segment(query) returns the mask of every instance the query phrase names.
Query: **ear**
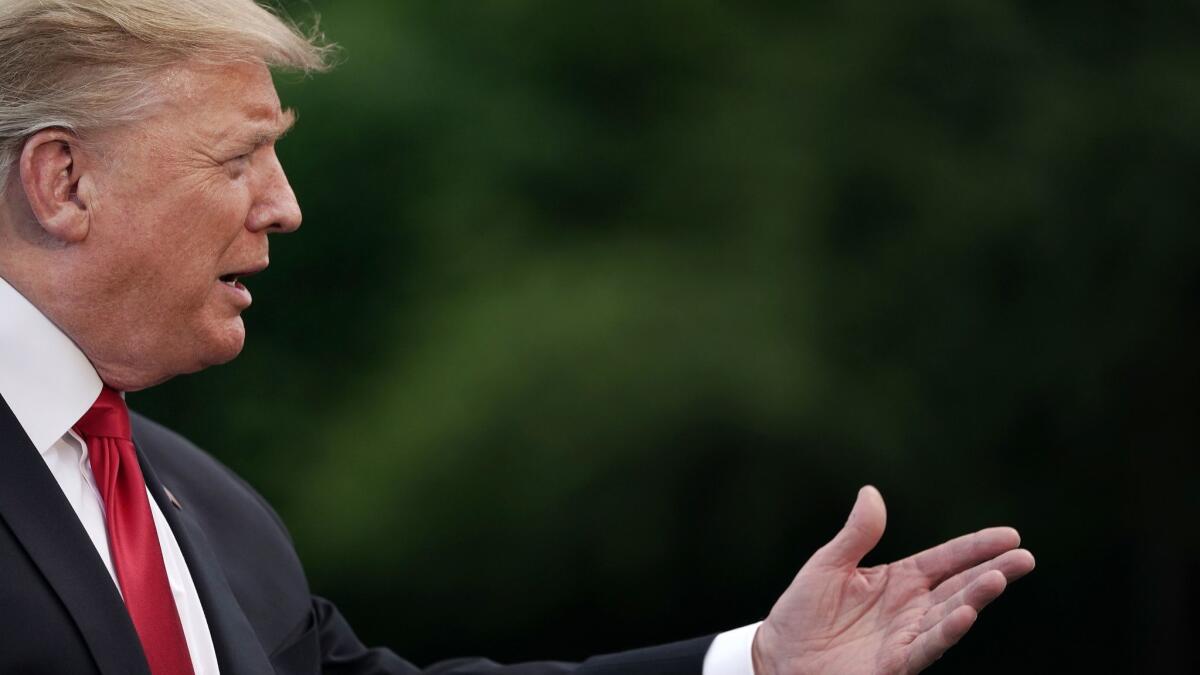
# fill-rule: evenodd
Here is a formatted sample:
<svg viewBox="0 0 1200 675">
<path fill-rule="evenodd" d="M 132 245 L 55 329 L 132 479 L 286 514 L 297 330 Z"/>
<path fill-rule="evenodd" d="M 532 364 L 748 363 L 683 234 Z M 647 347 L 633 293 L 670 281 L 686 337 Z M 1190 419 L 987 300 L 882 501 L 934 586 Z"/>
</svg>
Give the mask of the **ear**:
<svg viewBox="0 0 1200 675">
<path fill-rule="evenodd" d="M 64 128 L 48 128 L 37 132 L 28 138 L 23 145 L 19 161 L 20 180 L 30 209 L 38 224 L 53 239 L 66 243 L 76 243 L 83 240 L 88 234 L 90 220 L 87 206 L 80 195 L 82 149 L 78 136 Z"/>
</svg>

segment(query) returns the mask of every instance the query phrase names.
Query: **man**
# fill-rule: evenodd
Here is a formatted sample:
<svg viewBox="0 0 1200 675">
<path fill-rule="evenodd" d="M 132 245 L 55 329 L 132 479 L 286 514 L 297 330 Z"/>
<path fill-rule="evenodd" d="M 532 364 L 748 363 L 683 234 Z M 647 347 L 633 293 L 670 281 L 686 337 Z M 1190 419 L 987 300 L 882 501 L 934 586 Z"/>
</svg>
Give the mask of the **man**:
<svg viewBox="0 0 1200 675">
<path fill-rule="evenodd" d="M 269 235 L 297 230 L 302 217 L 273 146 L 293 121 L 276 97 L 268 67 L 322 70 L 325 51 L 250 0 L 0 0 L 0 459 L 0 608 L 0 672 L 140 674 L 375 673 L 691 673 L 695 675 L 913 673 L 924 669 L 967 632 L 981 609 L 1034 565 L 1011 528 L 984 529 L 890 565 L 860 570 L 857 565 L 882 537 L 886 511 L 877 490 L 863 488 L 843 530 L 810 558 L 764 622 L 712 637 L 589 659 L 581 664 L 537 663 L 503 667 L 481 659 L 457 659 L 421 671 L 388 650 L 363 647 L 330 602 L 312 596 L 286 531 L 270 507 L 239 478 L 174 433 L 126 411 L 122 394 L 235 358 L 246 339 L 241 314 L 252 301 L 243 279 L 267 268 Z"/>
</svg>

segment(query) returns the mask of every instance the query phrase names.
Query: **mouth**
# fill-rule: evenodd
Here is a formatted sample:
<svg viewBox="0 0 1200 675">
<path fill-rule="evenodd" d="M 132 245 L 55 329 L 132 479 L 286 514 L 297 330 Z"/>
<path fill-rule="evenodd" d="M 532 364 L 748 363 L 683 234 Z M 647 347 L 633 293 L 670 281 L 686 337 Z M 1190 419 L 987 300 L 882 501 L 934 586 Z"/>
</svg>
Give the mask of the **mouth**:
<svg viewBox="0 0 1200 675">
<path fill-rule="evenodd" d="M 228 288 L 230 295 L 228 296 L 239 310 L 249 307 L 252 301 L 251 294 L 243 284 L 241 280 L 265 270 L 268 264 L 265 258 L 263 261 L 248 266 L 244 268 L 228 272 L 219 276 L 217 281 Z"/>
<path fill-rule="evenodd" d="M 224 274 L 218 277 L 218 281 L 233 288 L 240 289 L 245 288 L 240 280 L 258 273 L 266 269 L 269 263 L 266 261 L 252 265 L 242 269 Z"/>
</svg>

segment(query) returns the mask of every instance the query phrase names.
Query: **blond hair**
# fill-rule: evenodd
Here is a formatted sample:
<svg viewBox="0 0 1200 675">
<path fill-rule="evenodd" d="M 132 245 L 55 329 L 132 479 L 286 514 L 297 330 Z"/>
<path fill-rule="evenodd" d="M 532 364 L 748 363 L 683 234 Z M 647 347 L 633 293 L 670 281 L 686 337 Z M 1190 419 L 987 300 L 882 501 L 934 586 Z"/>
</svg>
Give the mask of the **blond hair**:
<svg viewBox="0 0 1200 675">
<path fill-rule="evenodd" d="M 0 0 L 0 189 L 4 186 L 22 145 L 29 136 L 45 128 L 62 127 L 79 134 L 137 120 L 155 100 L 156 75 L 166 67 L 188 61 L 216 64 L 255 61 L 272 67 L 308 73 L 327 69 L 332 48 L 315 29 L 306 33 L 282 14 L 251 0 Z"/>
</svg>

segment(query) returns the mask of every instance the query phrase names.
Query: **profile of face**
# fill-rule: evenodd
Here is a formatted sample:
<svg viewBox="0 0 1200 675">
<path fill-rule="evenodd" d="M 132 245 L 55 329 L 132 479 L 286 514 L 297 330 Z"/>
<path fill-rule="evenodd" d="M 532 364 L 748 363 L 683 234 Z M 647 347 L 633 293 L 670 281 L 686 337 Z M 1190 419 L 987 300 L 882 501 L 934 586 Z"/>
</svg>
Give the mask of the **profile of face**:
<svg viewBox="0 0 1200 675">
<path fill-rule="evenodd" d="M 146 119 L 99 133 L 72 148 L 69 143 L 49 144 L 42 151 L 74 153 L 65 174 L 79 177 L 70 187 L 76 220 L 65 217 L 57 237 L 67 240 L 60 269 L 64 279 L 51 303 L 56 311 L 49 315 L 77 342 L 108 384 L 127 390 L 145 387 L 173 376 L 228 361 L 241 352 L 246 334 L 241 314 L 252 302 L 245 278 L 267 268 L 269 234 L 294 231 L 301 223 L 300 209 L 275 152 L 275 142 L 292 123 L 292 115 L 281 108 L 269 71 L 264 65 L 238 64 L 221 66 L 180 65 L 165 73 L 161 85 L 165 98 Z"/>
</svg>

